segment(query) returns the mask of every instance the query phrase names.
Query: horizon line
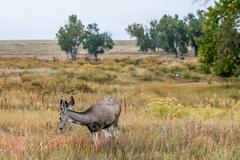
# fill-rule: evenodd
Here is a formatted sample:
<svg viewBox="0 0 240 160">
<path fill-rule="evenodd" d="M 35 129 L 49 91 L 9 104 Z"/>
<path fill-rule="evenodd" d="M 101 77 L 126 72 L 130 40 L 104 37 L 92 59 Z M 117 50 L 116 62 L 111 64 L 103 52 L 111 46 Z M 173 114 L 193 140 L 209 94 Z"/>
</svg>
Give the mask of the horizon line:
<svg viewBox="0 0 240 160">
<path fill-rule="evenodd" d="M 58 41 L 55 39 L 0 39 L 0 41 Z M 135 41 L 135 39 L 113 39 L 113 41 Z"/>
</svg>

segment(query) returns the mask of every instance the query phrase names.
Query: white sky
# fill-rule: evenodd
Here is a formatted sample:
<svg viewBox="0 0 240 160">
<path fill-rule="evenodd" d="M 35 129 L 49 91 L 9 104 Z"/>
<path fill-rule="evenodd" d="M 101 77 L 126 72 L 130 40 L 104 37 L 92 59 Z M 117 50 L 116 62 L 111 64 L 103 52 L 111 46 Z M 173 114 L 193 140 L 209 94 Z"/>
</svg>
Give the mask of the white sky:
<svg viewBox="0 0 240 160">
<path fill-rule="evenodd" d="M 101 30 L 111 32 L 113 39 L 129 39 L 129 37 L 125 31 L 126 26 L 135 22 L 144 24 L 148 24 L 152 19 L 160 19 L 164 14 L 168 14 L 172 15 L 177 14 L 181 17 L 185 16 L 190 12 L 195 13 L 197 9 L 203 9 L 197 4 L 193 5 L 192 0 L 0 0 L 0 40 L 36 39 L 55 39 L 55 34 L 62 25 L 68 20 L 68 16 L 72 14 L 77 14 L 79 19 L 86 25 L 90 23 L 98 23 Z"/>
</svg>

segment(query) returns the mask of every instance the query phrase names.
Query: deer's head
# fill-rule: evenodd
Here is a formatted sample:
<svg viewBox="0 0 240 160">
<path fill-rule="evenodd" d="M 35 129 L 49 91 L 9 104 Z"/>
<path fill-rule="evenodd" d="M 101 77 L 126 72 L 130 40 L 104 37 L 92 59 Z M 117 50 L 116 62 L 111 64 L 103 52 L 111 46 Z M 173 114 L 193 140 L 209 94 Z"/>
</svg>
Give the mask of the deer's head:
<svg viewBox="0 0 240 160">
<path fill-rule="evenodd" d="M 75 101 L 74 103 L 74 99 L 72 95 L 69 102 L 68 102 L 63 99 L 60 100 L 60 110 L 61 108 L 60 119 L 59 117 L 60 121 L 60 130 L 61 130 L 67 126 L 70 122 L 71 120 L 68 115 L 68 110 L 73 108 Z"/>
</svg>

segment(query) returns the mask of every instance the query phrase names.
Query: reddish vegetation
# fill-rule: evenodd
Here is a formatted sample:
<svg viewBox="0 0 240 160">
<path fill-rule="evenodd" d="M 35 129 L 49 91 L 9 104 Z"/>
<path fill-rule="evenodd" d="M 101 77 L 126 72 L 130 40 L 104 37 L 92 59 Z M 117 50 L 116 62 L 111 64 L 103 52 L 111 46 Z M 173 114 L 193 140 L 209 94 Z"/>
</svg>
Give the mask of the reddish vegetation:
<svg viewBox="0 0 240 160">
<path fill-rule="evenodd" d="M 7 137 L 1 141 L 1 143 L 3 146 L 5 151 L 8 152 L 14 153 L 14 154 L 18 156 L 22 155 L 27 148 L 27 139 L 24 137 L 14 137 L 10 136 L 12 137 Z"/>
</svg>

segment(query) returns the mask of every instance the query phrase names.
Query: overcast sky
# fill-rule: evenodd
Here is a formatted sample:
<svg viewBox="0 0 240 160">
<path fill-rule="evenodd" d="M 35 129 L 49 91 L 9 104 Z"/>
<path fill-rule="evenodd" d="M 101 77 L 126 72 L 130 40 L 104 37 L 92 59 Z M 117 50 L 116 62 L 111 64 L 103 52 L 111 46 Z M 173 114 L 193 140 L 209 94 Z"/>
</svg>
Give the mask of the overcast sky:
<svg viewBox="0 0 240 160">
<path fill-rule="evenodd" d="M 181 18 L 190 12 L 194 13 L 198 9 L 202 8 L 197 4 L 193 4 L 191 0 L 0 0 L 0 40 L 36 39 L 55 39 L 55 34 L 58 30 L 67 20 L 69 15 L 73 14 L 77 14 L 79 18 L 86 25 L 90 23 L 98 23 L 101 30 L 111 32 L 113 39 L 129 39 L 129 36 L 126 34 L 125 29 L 128 25 L 134 22 L 145 24 L 149 23 L 153 19 L 160 19 L 165 14 L 173 15 L 178 14 Z"/>
</svg>

